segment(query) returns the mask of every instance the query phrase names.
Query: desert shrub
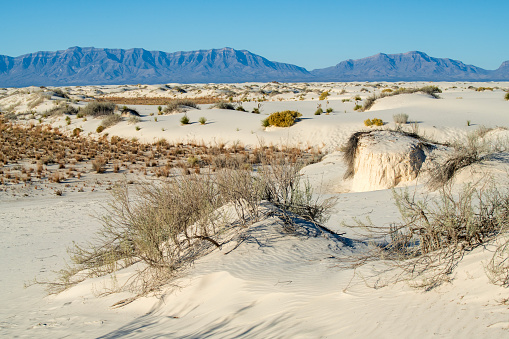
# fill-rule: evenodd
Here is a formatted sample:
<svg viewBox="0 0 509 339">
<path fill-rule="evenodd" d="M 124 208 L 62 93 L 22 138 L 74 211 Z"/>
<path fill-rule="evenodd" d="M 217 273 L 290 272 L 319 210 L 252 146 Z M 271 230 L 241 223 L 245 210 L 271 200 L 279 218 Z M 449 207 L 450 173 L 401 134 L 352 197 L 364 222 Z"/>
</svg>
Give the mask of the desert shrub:
<svg viewBox="0 0 509 339">
<path fill-rule="evenodd" d="M 164 110 L 165 113 L 180 113 L 185 111 L 189 108 L 199 109 L 199 108 L 195 101 L 188 99 L 178 99 L 172 101 L 168 103 Z"/>
<path fill-rule="evenodd" d="M 218 102 L 214 104 L 209 108 L 218 109 L 220 109 L 235 110 L 235 106 L 231 103 L 227 102 Z"/>
<path fill-rule="evenodd" d="M 128 120 L 128 124 L 135 124 L 141 122 L 141 118 L 137 116 L 130 116 Z"/>
<path fill-rule="evenodd" d="M 105 171 L 106 160 L 103 158 L 96 158 L 91 162 L 92 166 L 92 169 L 98 173 L 104 173 Z"/>
<path fill-rule="evenodd" d="M 84 107 L 80 109 L 80 111 L 83 115 L 92 116 L 94 117 L 106 115 L 110 115 L 114 114 L 115 107 L 116 107 L 114 103 L 104 102 L 90 102 L 89 104 Z"/>
<path fill-rule="evenodd" d="M 55 96 L 62 98 L 66 98 L 68 99 L 69 97 L 62 89 L 58 88 L 54 89 L 53 88 L 53 93 L 51 93 Z"/>
<path fill-rule="evenodd" d="M 364 125 L 369 127 L 376 126 L 383 126 L 384 124 L 382 120 L 378 118 L 375 118 L 371 119 L 367 119 L 364 121 Z"/>
<path fill-rule="evenodd" d="M 330 95 L 329 91 L 325 91 L 321 93 L 319 97 L 319 100 L 324 100 Z"/>
<path fill-rule="evenodd" d="M 361 110 L 362 108 L 362 106 L 358 104 L 357 103 L 354 107 L 354 111 Z"/>
<path fill-rule="evenodd" d="M 237 106 L 236 110 L 239 111 L 245 112 L 247 111 L 243 108 L 244 107 L 240 105 L 238 106 Z"/>
<path fill-rule="evenodd" d="M 505 94 L 504 99 L 508 101 L 509 101 L 509 92 Z"/>
<path fill-rule="evenodd" d="M 287 111 L 275 112 L 269 115 L 268 120 L 269 126 L 284 127 L 289 127 L 293 125 L 298 118 L 302 116 L 302 114 L 296 111 L 292 111 L 288 110 Z"/>
<path fill-rule="evenodd" d="M 299 227 L 294 220 L 300 218 L 314 222 L 320 230 L 328 230 L 318 223 L 326 219 L 326 214 L 331 205 L 330 201 L 319 202 L 313 199 L 309 186 L 301 185 L 299 171 L 301 164 L 291 163 L 283 156 L 273 162 L 266 162 L 256 177 L 251 171 L 240 169 L 221 169 L 213 176 L 201 176 L 194 174 L 170 178 L 162 182 L 145 183 L 129 187 L 126 182 L 112 189 L 112 199 L 96 242 L 90 243 L 83 246 L 75 245 L 69 250 L 74 267 L 61 271 L 61 281 L 53 285 L 56 289 L 69 287 L 88 277 L 102 276 L 140 262 L 144 267 L 135 274 L 123 288 L 137 293 L 135 297 L 118 302 L 115 306 L 123 306 L 138 297 L 157 290 L 169 282 L 198 258 L 232 240 L 239 241 L 240 232 L 250 225 L 266 217 L 268 212 L 261 205 L 262 199 L 278 207 L 270 211 L 271 215 L 283 219 L 288 230 Z"/>
<path fill-rule="evenodd" d="M 266 127 L 265 128 L 270 126 L 270 124 L 268 118 L 264 119 L 261 121 L 261 123 L 262 127 Z"/>
<path fill-rule="evenodd" d="M 493 88 L 491 87 L 481 87 L 483 86 L 479 87 L 475 90 L 479 92 L 480 92 L 488 90 L 491 91 L 493 91 Z"/>
<path fill-rule="evenodd" d="M 123 120 L 121 116 L 117 114 L 113 114 L 108 116 L 101 121 L 101 125 L 105 128 L 108 128 L 115 125 Z"/>
<path fill-rule="evenodd" d="M 100 132 L 104 131 L 105 127 L 101 125 L 100 125 L 96 128 L 96 132 L 98 133 L 102 133 Z"/>
<path fill-rule="evenodd" d="M 190 123 L 190 121 L 189 117 L 185 114 L 180 120 L 180 122 L 182 125 L 186 125 Z"/>
<path fill-rule="evenodd" d="M 321 115 L 323 112 L 322 108 L 318 108 L 315 112 L 314 115 Z"/>
<path fill-rule="evenodd" d="M 389 88 L 385 88 L 387 89 L 383 89 L 382 92 L 383 93 L 389 93 L 393 92 L 393 90 Z"/>
<path fill-rule="evenodd" d="M 490 187 L 483 186 L 480 190 L 471 185 L 464 186 L 460 193 L 454 194 L 449 184 L 441 187 L 438 198 L 430 201 L 429 197 L 418 199 L 407 191 L 393 191 L 395 202 L 399 210 L 402 222 L 392 224 L 388 227 L 375 226 L 369 222 L 358 222 L 357 227 L 361 227 L 368 231 L 370 239 L 378 240 L 378 246 L 374 245 L 358 259 L 357 264 L 382 259 L 385 264 L 397 268 L 402 272 L 393 277 L 393 281 L 410 280 L 413 286 L 429 290 L 451 279 L 450 277 L 458 263 L 468 251 L 492 241 L 502 234 L 506 235 L 509 230 L 509 194 Z M 487 266 L 487 273 L 493 282 L 507 286 L 509 274 L 509 254 L 507 250 L 509 243 L 506 238 L 497 248 L 491 261 Z"/>
<path fill-rule="evenodd" d="M 486 141 L 481 138 L 479 133 L 473 133 L 468 136 L 466 143 L 457 142 L 452 144 L 453 151 L 440 161 L 437 161 L 435 166 L 430 171 L 430 178 L 428 185 L 430 189 L 434 190 L 445 185 L 448 181 L 454 177 L 455 173 L 461 169 L 474 163 L 480 162 L 484 156 L 497 151 L 497 149 L 490 146 Z"/>
<path fill-rule="evenodd" d="M 78 109 L 68 104 L 61 104 L 55 107 L 54 107 L 46 112 L 47 115 L 50 116 L 65 115 L 63 114 L 70 115 L 74 115 L 78 113 Z"/>
<path fill-rule="evenodd" d="M 205 125 L 207 121 L 208 120 L 204 117 L 200 117 L 199 119 L 199 123 L 202 125 Z"/>
<path fill-rule="evenodd" d="M 397 114 L 393 115 L 393 119 L 396 124 L 407 124 L 409 116 L 407 115 L 409 114 L 401 113 L 399 114 Z"/>
<path fill-rule="evenodd" d="M 71 134 L 75 137 L 79 136 L 82 131 L 83 130 L 79 128 L 75 128 L 74 130 L 73 128 L 73 133 Z"/>
<path fill-rule="evenodd" d="M 331 108 L 327 108 L 326 111 L 328 114 L 333 112 L 333 109 Z"/>
</svg>

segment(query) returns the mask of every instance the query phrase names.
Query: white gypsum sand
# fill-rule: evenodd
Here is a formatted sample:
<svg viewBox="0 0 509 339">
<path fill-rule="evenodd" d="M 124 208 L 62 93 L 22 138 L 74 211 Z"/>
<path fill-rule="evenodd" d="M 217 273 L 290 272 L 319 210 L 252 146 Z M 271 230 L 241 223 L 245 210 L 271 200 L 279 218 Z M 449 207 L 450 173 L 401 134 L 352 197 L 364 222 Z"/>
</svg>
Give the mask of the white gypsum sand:
<svg viewBox="0 0 509 339">
<path fill-rule="evenodd" d="M 102 119 L 70 117 L 69 126 L 64 116 L 42 116 L 62 98 L 47 95 L 39 105 L 29 108 L 40 88 L 8 89 L 0 92 L 0 106 L 5 115 L 18 116 L 17 124 L 50 124 L 69 136 L 75 128 L 82 128 L 82 133 L 98 140 L 104 133 L 150 143 L 164 137 L 169 143 L 240 144 L 250 149 L 260 145 L 288 145 L 303 148 L 318 148 L 328 153 L 320 162 L 306 167 L 301 172 L 321 197 L 335 197 L 337 201 L 325 226 L 345 237 L 340 241 L 310 228 L 307 235 L 286 234 L 279 219 L 270 217 L 251 226 L 244 241 L 236 248 L 231 244 L 198 259 L 192 267 L 160 293 L 139 298 L 122 308 L 110 308 L 113 304 L 132 295 L 128 292 L 104 294 L 112 285 L 121 284 L 133 273 L 134 268 L 119 271 L 115 281 L 110 276 L 89 279 L 57 295 L 46 296 L 42 284 L 23 289 L 25 283 L 55 279 L 55 271 L 65 267 L 66 249 L 74 241 L 82 244 L 93 239 L 96 231 L 101 227 L 98 219 L 108 202 L 110 186 L 127 175 L 129 180 L 158 180 L 149 169 L 146 176 L 139 171 L 102 174 L 91 173 L 89 167 L 83 169 L 83 178 L 56 183 L 42 183 L 34 190 L 35 183 L 13 183 L 10 179 L 0 186 L 1 288 L 0 335 L 7 337 L 176 337 L 316 338 L 363 337 L 506 337 L 509 329 L 508 289 L 489 283 L 484 266 L 490 258 L 492 245 L 467 253 L 452 275 L 453 280 L 428 292 L 413 288 L 405 281 L 384 285 L 387 276 L 381 275 L 378 288 L 366 286 L 377 282 L 372 270 L 384 267 L 375 262 L 357 270 L 341 269 L 341 259 L 363 250 L 359 234 L 341 224 L 368 217 L 377 225 L 386 226 L 401 219 L 389 188 L 365 186 L 357 190 L 352 179 L 343 179 L 346 169 L 341 148 L 353 132 L 374 130 L 363 124 L 365 119 L 380 118 L 387 124 L 382 128 L 394 128 L 393 115 L 403 113 L 409 114 L 409 123 L 402 128 L 415 131 L 439 142 L 463 140 L 482 125 L 491 128 L 509 126 L 509 103 L 503 99 L 509 83 L 416 83 L 354 83 L 181 85 L 139 86 L 87 86 L 63 88 L 77 108 L 87 104 L 81 100 L 93 97 L 166 98 L 220 97 L 241 104 L 248 112 L 208 108 L 211 104 L 199 104 L 199 110 L 189 109 L 186 113 L 192 123 L 183 127 L 179 122 L 184 113 L 158 115 L 157 105 L 125 105 L 141 114 L 139 123 L 129 125 L 128 118 L 100 133 L 95 132 Z M 454 179 L 455 190 L 467 182 L 474 182 L 489 173 L 496 176 L 500 188 L 507 188 L 508 156 L 503 153 L 496 158 L 462 169 Z M 366 112 L 354 112 L 355 96 L 365 98 L 392 86 L 419 87 L 435 84 L 442 89 L 439 100 L 421 93 L 405 94 L 380 99 Z M 304 116 L 291 128 L 261 127 L 261 121 L 271 112 L 296 109 Z M 398 191 L 407 188 L 418 196 L 426 194 L 425 177 L 411 175 L 398 182 Z M 485 135 L 492 144 L 509 136 L 505 129 L 497 129 Z M 331 93 L 326 100 L 317 100 L 323 90 Z M 250 113 L 259 103 L 261 99 L 261 114 Z M 495 90 L 475 91 L 472 87 L 491 87 Z M 197 120 L 205 116 L 208 122 L 202 126 Z M 314 115 L 319 104 L 325 113 Z M 392 166 L 391 161 L 380 161 L 381 166 Z M 14 174 L 15 163 L 5 167 Z M 64 190 L 62 197 L 54 194 L 58 189 Z M 334 111 L 327 116 L 326 108 Z"/>
</svg>

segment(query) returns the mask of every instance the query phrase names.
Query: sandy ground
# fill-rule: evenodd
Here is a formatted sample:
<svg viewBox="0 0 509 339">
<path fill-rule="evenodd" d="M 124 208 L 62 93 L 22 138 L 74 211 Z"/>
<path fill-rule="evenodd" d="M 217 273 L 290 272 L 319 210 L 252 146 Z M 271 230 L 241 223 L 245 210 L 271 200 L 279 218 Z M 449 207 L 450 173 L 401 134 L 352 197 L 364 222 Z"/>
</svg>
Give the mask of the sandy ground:
<svg viewBox="0 0 509 339">
<path fill-rule="evenodd" d="M 331 89 L 328 105 L 314 92 L 305 93 L 304 100 L 299 99 L 302 92 L 277 95 L 264 102 L 261 115 L 236 111 L 208 109 L 208 104 L 187 112 L 193 124 L 183 127 L 179 123 L 182 114 L 156 116 L 157 106 L 134 106 L 142 115 L 139 132 L 125 121 L 106 130 L 111 135 L 135 137 L 148 142 L 163 137 L 170 141 L 202 140 L 208 144 L 239 141 L 248 146 L 261 143 L 290 144 L 305 147 L 317 146 L 330 153 L 319 163 L 306 167 L 302 172 L 321 196 L 338 198 L 326 227 L 345 235 L 342 241 L 326 235 L 310 236 L 316 229 L 308 228 L 309 234 L 289 235 L 282 231 L 280 221 L 270 218 L 251 226 L 248 239 L 232 252 L 229 248 L 218 249 L 198 260 L 192 268 L 160 294 L 139 299 L 121 309 L 109 307 L 129 294 L 103 294 L 105 288 L 113 281 L 109 278 L 90 279 L 58 295 L 46 296 L 43 286 L 37 284 L 25 289 L 24 285 L 34 280 L 52 280 L 68 258 L 65 250 L 73 241 L 82 244 L 93 239 L 109 197 L 106 184 L 80 192 L 71 191 L 57 197 L 50 189 L 24 195 L 22 190 L 8 189 L 0 192 L 0 283 L 0 336 L 15 338 L 115 337 L 226 338 L 238 337 L 253 338 L 428 337 L 507 338 L 509 329 L 508 290 L 490 283 L 483 269 L 493 247 L 478 248 L 467 254 L 455 271 L 452 282 L 427 292 L 411 287 L 410 281 L 371 288 L 371 266 L 356 271 L 340 269 L 340 259 L 362 249 L 355 241 L 359 236 L 341 223 L 369 216 L 376 224 L 385 225 L 400 219 L 390 189 L 361 192 L 351 191 L 351 181 L 342 180 L 346 168 L 339 148 L 353 132 L 364 129 L 363 120 L 375 117 L 383 119 L 388 127 L 393 126 L 392 115 L 406 112 L 416 124 L 406 126 L 441 141 L 461 139 L 481 125 L 489 127 L 509 126 L 509 102 L 502 100 L 509 83 L 440 83 L 442 99 L 433 99 L 421 94 L 400 95 L 379 100 L 369 112 L 353 112 L 354 101 L 341 102 L 358 94 L 364 98 L 376 90 L 368 84 L 355 84 L 310 84 L 308 88 Z M 168 96 L 168 91 L 159 87 L 88 86 L 69 90 L 84 96 L 97 95 Z M 261 128 L 260 121 L 270 112 L 296 108 L 305 118 L 290 128 Z M 488 171 L 507 178 L 508 162 L 503 157 L 476 167 L 477 175 L 470 169 L 458 175 L 458 185 Z M 80 126 L 93 137 L 100 120 L 74 118 L 68 127 L 62 117 L 49 122 L 67 131 Z M 203 84 L 188 88 L 188 96 L 200 90 L 202 95 L 213 95 L 218 89 L 205 89 Z M 426 190 L 420 180 L 400 184 L 420 194 Z M 314 112 L 320 103 L 335 110 L 329 115 L 314 116 Z M 477 92 L 468 86 L 500 87 L 492 91 Z M 119 282 L 133 272 L 126 269 L 118 274 Z M 196 122 L 200 116 L 206 116 L 209 122 L 203 127 Z M 239 91 L 247 84 L 221 85 Z M 244 102 L 247 111 L 257 106 L 258 102 Z M 6 107 L 12 95 L 0 99 L 0 105 Z M 103 180 L 115 181 L 119 177 L 108 173 Z M 53 103 L 43 103 L 39 112 L 50 107 Z M 422 83 L 410 83 L 399 86 L 418 87 Z M 26 94 L 18 93 L 18 102 Z M 255 84 L 259 89 L 268 84 Z M 303 85 L 282 85 L 292 88 Z M 16 91 L 8 88 L 4 94 Z"/>
</svg>

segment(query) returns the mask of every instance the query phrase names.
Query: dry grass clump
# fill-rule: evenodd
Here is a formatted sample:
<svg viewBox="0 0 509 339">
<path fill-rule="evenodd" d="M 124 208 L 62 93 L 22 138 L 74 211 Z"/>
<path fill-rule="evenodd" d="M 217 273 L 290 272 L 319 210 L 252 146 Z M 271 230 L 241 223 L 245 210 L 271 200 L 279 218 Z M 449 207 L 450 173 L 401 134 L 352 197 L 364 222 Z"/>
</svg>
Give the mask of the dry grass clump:
<svg viewBox="0 0 509 339">
<path fill-rule="evenodd" d="M 399 113 L 401 114 L 397 114 L 393 115 L 393 119 L 395 123 L 400 125 L 405 124 L 409 123 L 408 122 L 409 115 L 404 113 Z"/>
<path fill-rule="evenodd" d="M 410 94 L 420 92 L 427 94 L 436 99 L 440 98 L 438 93 L 442 93 L 441 89 L 437 86 L 426 86 L 419 88 L 399 88 L 391 92 L 383 92 L 378 95 L 375 94 L 365 99 L 364 104 L 361 111 L 367 111 L 373 106 L 377 99 L 396 95 L 405 94 Z"/>
<path fill-rule="evenodd" d="M 101 125 L 105 128 L 108 128 L 117 124 L 123 121 L 123 120 L 121 116 L 117 114 L 113 114 L 106 117 L 101 121 Z"/>
<path fill-rule="evenodd" d="M 490 129 L 483 127 L 482 126 L 478 131 L 468 135 L 466 143 L 458 142 L 452 144 L 453 151 L 442 160 L 437 162 L 436 164 L 430 172 L 430 179 L 428 183 L 428 187 L 433 190 L 434 190 L 444 185 L 461 169 L 475 163 L 480 162 L 489 155 L 503 150 L 506 148 L 502 143 L 491 144 L 482 138 Z"/>
<path fill-rule="evenodd" d="M 235 110 L 235 105 L 231 103 L 222 101 L 220 102 L 218 102 L 212 105 L 210 108 L 215 109 L 220 109 Z"/>
<path fill-rule="evenodd" d="M 78 113 L 78 109 L 73 106 L 66 103 L 65 104 L 61 104 L 47 111 L 46 114 L 49 116 L 64 115 L 74 115 Z"/>
<path fill-rule="evenodd" d="M 106 97 L 97 97 L 97 101 L 103 102 L 104 101 L 108 102 L 112 102 L 116 104 L 129 105 L 166 105 L 176 100 L 180 100 L 173 97 L 115 97 L 110 96 Z M 212 104 L 221 101 L 222 99 L 215 97 L 207 97 L 195 97 L 187 99 L 192 100 L 196 104 Z"/>
<path fill-rule="evenodd" d="M 114 109 L 115 111 L 116 106 L 114 103 L 110 102 L 91 102 L 84 107 L 80 109 L 80 113 L 86 116 L 90 116 L 94 117 L 106 115 L 110 115 L 114 114 Z"/>
<path fill-rule="evenodd" d="M 199 108 L 194 100 L 186 99 L 176 99 L 178 100 L 173 100 L 167 104 L 163 111 L 166 113 L 179 113 L 187 111 L 190 108 L 199 109 Z"/>
</svg>

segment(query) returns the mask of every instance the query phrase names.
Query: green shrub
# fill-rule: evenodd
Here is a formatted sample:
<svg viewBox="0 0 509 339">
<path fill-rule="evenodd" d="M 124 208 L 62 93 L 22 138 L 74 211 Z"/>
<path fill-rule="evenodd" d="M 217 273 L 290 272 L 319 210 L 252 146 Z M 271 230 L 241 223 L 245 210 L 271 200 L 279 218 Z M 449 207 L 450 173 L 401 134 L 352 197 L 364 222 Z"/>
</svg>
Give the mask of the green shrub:
<svg viewBox="0 0 509 339">
<path fill-rule="evenodd" d="M 189 117 L 185 114 L 180 120 L 180 121 L 182 125 L 186 125 L 190 123 L 190 121 Z"/>
<path fill-rule="evenodd" d="M 268 118 L 264 119 L 260 122 L 262 122 L 262 127 L 269 127 L 270 125 Z"/>
<path fill-rule="evenodd" d="M 246 112 L 247 111 L 243 108 L 244 107 L 240 105 L 235 109 L 238 111 Z"/>
<path fill-rule="evenodd" d="M 372 126 L 383 126 L 384 124 L 382 120 L 378 118 L 375 118 L 371 119 L 366 119 L 364 122 L 365 126 L 371 127 Z"/>
<path fill-rule="evenodd" d="M 97 133 L 101 133 L 105 128 L 105 127 L 101 125 L 97 127 L 96 131 Z"/>
<path fill-rule="evenodd" d="M 135 126 L 136 131 L 139 131 L 141 128 L 139 126 Z"/>
<path fill-rule="evenodd" d="M 354 110 L 356 111 L 362 109 L 362 106 L 358 104 L 354 106 Z"/>
<path fill-rule="evenodd" d="M 322 108 L 318 108 L 315 112 L 314 115 L 321 115 L 323 112 Z"/>
<path fill-rule="evenodd" d="M 260 112 L 259 108 L 255 108 L 257 107 L 253 108 L 253 109 L 252 113 L 259 114 L 260 114 Z"/>
<path fill-rule="evenodd" d="M 287 111 L 275 112 L 270 115 L 269 114 L 268 121 L 269 125 L 279 127 L 289 127 L 293 125 L 298 118 L 302 116 L 302 114 L 296 111 L 292 111 L 288 110 Z"/>
<path fill-rule="evenodd" d="M 506 92 L 504 99 L 508 101 L 509 101 L 509 91 L 507 94 Z"/>
<path fill-rule="evenodd" d="M 327 108 L 326 110 L 327 114 L 334 112 L 333 111 L 333 109 L 331 108 Z"/>
<path fill-rule="evenodd" d="M 325 91 L 321 93 L 319 97 L 319 100 L 324 100 L 330 95 L 328 91 Z"/>
<path fill-rule="evenodd" d="M 207 120 L 205 117 L 201 117 L 199 118 L 199 122 L 201 125 L 205 125 Z"/>
<path fill-rule="evenodd" d="M 80 112 L 84 115 L 92 116 L 95 117 L 105 115 L 110 115 L 114 114 L 114 111 L 116 106 L 114 103 L 106 102 L 91 102 L 86 106 L 82 108 L 81 108 Z"/>
</svg>

